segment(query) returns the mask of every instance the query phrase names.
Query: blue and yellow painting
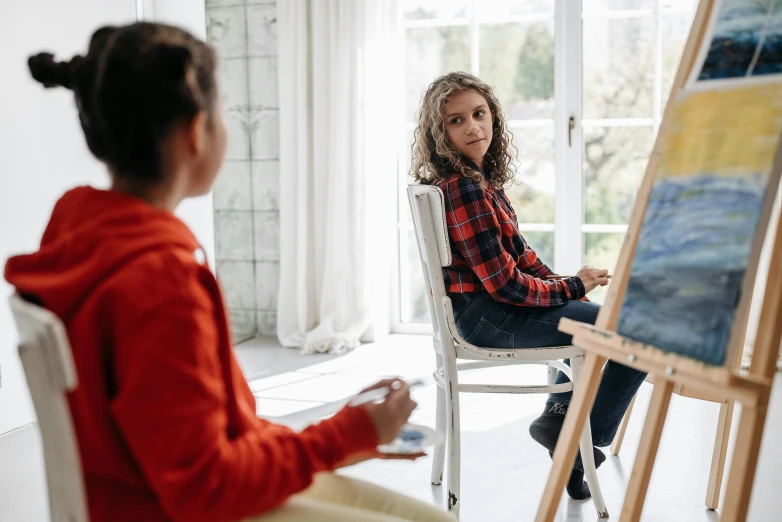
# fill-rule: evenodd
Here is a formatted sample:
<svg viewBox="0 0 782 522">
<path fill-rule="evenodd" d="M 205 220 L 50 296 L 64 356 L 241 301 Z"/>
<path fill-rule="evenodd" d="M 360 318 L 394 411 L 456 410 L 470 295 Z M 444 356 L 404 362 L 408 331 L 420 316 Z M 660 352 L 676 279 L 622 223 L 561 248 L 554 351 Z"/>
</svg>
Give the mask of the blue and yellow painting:
<svg viewBox="0 0 782 522">
<path fill-rule="evenodd" d="M 715 91 L 699 91 L 683 94 L 675 102 L 664 141 L 656 176 L 639 237 L 617 330 L 622 335 L 714 365 L 723 365 L 747 266 L 764 204 L 782 126 L 782 86 L 773 83 Z"/>
<path fill-rule="evenodd" d="M 722 0 L 719 4 L 719 13 L 714 27 L 710 46 L 697 81 L 758 76 L 782 73 L 782 0 Z"/>
</svg>

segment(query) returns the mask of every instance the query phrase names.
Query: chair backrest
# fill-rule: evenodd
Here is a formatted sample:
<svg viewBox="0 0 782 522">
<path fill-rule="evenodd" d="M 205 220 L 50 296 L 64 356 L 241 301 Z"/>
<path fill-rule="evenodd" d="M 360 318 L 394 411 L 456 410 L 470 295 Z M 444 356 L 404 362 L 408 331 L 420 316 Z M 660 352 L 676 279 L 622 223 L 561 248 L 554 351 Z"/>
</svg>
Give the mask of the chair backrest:
<svg viewBox="0 0 782 522">
<path fill-rule="evenodd" d="M 442 267 L 450 266 L 452 261 L 447 226 L 445 219 L 444 198 L 442 191 L 436 186 L 411 184 L 408 188 L 408 195 L 425 283 L 428 303 L 434 331 L 435 339 L 440 339 L 440 333 L 448 330 L 442 310 L 443 299 L 446 295 L 442 274 Z"/>
<path fill-rule="evenodd" d="M 24 300 L 18 294 L 10 297 L 10 304 L 19 335 L 19 353 L 37 415 L 43 446 L 51 516 L 51 522 L 88 522 L 85 492 L 78 448 L 66 394 L 77 387 L 77 378 L 71 351 L 64 326 L 54 314 Z"/>
</svg>

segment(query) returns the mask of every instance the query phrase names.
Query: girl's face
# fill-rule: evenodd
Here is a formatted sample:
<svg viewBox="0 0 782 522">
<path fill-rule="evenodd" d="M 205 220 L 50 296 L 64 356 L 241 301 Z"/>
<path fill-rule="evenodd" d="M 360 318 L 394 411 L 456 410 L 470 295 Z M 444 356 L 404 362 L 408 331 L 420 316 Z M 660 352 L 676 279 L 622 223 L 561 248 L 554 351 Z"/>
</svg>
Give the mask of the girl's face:
<svg viewBox="0 0 782 522">
<path fill-rule="evenodd" d="M 444 123 L 446 136 L 451 144 L 460 154 L 476 163 L 478 167 L 483 168 L 483 161 L 492 140 L 493 135 L 492 131 L 493 117 L 486 99 L 474 89 L 465 89 L 454 94 L 446 103 L 444 107 Z"/>
</svg>

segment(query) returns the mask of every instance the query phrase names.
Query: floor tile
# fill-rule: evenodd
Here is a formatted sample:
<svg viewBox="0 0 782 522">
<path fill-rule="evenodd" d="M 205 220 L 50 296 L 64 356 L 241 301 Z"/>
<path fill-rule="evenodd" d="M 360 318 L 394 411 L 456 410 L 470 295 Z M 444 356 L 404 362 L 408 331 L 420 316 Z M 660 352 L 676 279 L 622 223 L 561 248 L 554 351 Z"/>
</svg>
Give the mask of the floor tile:
<svg viewBox="0 0 782 522">
<path fill-rule="evenodd" d="M 294 372 L 287 372 L 279 374 L 261 377 L 248 381 L 251 391 L 257 392 L 280 386 L 302 381 L 313 378 L 313 374 Z"/>
<path fill-rule="evenodd" d="M 374 380 L 359 376 L 339 375 L 328 374 L 314 377 L 314 378 L 257 392 L 255 396 L 266 398 L 304 400 L 318 400 L 322 402 L 336 401 L 347 398 L 358 393 L 364 388 L 372 384 Z"/>
</svg>

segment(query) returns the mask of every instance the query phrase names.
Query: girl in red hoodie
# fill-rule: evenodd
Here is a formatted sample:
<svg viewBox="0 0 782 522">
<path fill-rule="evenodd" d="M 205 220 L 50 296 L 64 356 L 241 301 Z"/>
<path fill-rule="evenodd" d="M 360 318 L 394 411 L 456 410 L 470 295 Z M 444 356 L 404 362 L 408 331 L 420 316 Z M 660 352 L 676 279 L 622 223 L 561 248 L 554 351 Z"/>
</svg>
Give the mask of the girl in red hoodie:
<svg viewBox="0 0 782 522">
<path fill-rule="evenodd" d="M 108 167 L 113 186 L 107 192 L 84 187 L 67 192 L 55 206 L 38 253 L 9 259 L 4 275 L 21 295 L 55 312 L 66 325 L 78 373 L 79 387 L 68 396 L 81 454 L 91 522 L 234 521 L 260 515 L 259 521 L 443 521 L 452 519 L 442 511 L 395 493 L 329 473 L 339 466 L 374 456 L 377 444 L 391 442 L 416 406 L 403 383 L 382 402 L 344 410 L 301 433 L 258 419 L 253 397 L 232 352 L 223 300 L 194 235 L 172 212 L 183 199 L 208 193 L 222 164 L 227 140 L 215 78 L 215 57 L 211 48 L 181 29 L 158 24 L 139 23 L 122 27 L 106 27 L 94 32 L 87 54 L 58 64 L 50 54 L 39 54 L 28 61 L 33 77 L 47 87 L 61 86 L 73 90 L 81 124 L 91 152 Z"/>
</svg>

